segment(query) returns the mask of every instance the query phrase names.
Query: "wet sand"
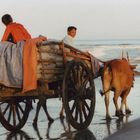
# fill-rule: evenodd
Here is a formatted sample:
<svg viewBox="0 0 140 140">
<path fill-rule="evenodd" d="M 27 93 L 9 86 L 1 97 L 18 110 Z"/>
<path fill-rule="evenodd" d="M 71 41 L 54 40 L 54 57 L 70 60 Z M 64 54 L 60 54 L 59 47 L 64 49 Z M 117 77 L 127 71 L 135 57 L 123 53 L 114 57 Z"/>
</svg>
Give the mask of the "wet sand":
<svg viewBox="0 0 140 140">
<path fill-rule="evenodd" d="M 100 78 L 99 78 L 95 80 L 96 94 L 96 102 L 95 113 L 92 121 L 88 129 L 82 131 L 78 131 L 71 127 L 69 128 L 67 123 L 64 117 L 64 120 L 60 120 L 59 116 L 59 112 L 61 107 L 61 101 L 58 100 L 60 99 L 49 99 L 47 103 L 48 107 L 49 114 L 54 118 L 54 122 L 52 124 L 48 124 L 48 121 L 43 110 L 41 109 L 39 116 L 38 124 L 39 125 L 34 128 L 32 124 L 36 109 L 36 105 L 34 102 L 33 107 L 34 107 L 32 111 L 30 112 L 28 120 L 24 127 L 21 129 L 23 130 L 16 133 L 12 133 L 8 132 L 0 123 L 0 140 L 20 140 L 39 139 L 43 139 L 54 140 L 58 139 L 63 140 L 101 140 L 111 135 L 125 126 L 127 127 L 127 124 L 132 121 L 136 119 L 140 118 L 140 113 L 139 109 L 140 103 L 140 87 L 139 89 L 140 78 L 138 75 L 135 79 L 135 83 L 128 97 L 128 106 L 129 104 L 131 111 L 132 109 L 132 115 L 128 116 L 124 116 L 123 118 L 118 118 L 114 116 L 115 111 L 112 99 L 112 95 L 111 93 L 110 108 L 110 113 L 112 116 L 112 120 L 110 121 L 106 121 L 105 118 L 105 111 L 104 98 L 100 96 L 99 92 L 98 92 L 101 87 L 101 82 Z"/>
<path fill-rule="evenodd" d="M 115 133 L 104 140 L 123 140 L 121 139 L 126 140 L 139 140 L 140 138 L 140 119 L 136 119 L 138 120 L 135 120 L 127 124 L 120 130 Z"/>
</svg>

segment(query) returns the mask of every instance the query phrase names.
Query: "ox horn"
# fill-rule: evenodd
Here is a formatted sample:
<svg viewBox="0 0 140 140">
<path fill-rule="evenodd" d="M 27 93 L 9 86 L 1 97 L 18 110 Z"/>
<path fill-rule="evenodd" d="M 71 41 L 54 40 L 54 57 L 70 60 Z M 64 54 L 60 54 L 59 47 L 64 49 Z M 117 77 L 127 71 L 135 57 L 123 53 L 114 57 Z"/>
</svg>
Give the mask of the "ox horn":
<svg viewBox="0 0 140 140">
<path fill-rule="evenodd" d="M 122 49 L 122 57 L 123 59 L 124 52 Z"/>
<path fill-rule="evenodd" d="M 130 61 L 128 51 L 127 52 L 127 59 L 129 63 Z"/>
</svg>

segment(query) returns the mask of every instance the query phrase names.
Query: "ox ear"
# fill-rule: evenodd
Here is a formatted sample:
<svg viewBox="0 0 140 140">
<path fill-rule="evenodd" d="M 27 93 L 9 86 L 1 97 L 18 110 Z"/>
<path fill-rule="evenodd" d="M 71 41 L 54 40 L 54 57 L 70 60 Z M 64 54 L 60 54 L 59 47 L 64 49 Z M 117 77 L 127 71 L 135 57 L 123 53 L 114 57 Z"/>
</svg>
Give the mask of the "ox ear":
<svg viewBox="0 0 140 140">
<path fill-rule="evenodd" d="M 127 61 L 130 62 L 128 51 L 127 52 Z"/>
</svg>

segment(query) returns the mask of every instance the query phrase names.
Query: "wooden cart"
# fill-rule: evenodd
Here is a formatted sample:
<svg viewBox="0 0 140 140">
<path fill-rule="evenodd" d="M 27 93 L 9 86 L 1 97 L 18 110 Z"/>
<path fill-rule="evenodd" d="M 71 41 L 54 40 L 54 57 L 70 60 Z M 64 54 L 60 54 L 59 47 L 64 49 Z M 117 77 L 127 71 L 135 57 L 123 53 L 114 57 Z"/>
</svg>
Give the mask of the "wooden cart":
<svg viewBox="0 0 140 140">
<path fill-rule="evenodd" d="M 22 128 L 26 122 L 28 118 L 29 113 L 31 109 L 32 99 L 38 99 L 40 95 L 46 98 L 51 98 L 62 97 L 63 104 L 68 122 L 76 129 L 83 129 L 88 127 L 92 120 L 94 112 L 95 106 L 95 91 L 93 70 L 92 59 L 90 54 L 81 51 L 73 47 L 67 45 L 62 42 L 58 41 L 46 41 L 37 47 L 38 54 L 37 59 L 38 63 L 37 68 L 37 75 L 39 83 L 41 82 L 45 83 L 46 87 L 42 89 L 39 84 L 36 90 L 24 93 L 21 92 L 22 89 L 11 88 L 0 85 L 0 119 L 1 123 L 7 130 L 12 131 L 18 130 Z"/>
</svg>

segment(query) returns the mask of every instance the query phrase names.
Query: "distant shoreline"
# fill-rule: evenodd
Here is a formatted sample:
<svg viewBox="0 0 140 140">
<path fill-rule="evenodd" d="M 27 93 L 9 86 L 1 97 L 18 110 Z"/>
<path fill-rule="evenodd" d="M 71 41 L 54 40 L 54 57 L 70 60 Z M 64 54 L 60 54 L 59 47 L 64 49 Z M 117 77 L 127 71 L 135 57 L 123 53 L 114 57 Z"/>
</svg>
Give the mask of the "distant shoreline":
<svg viewBox="0 0 140 140">
<path fill-rule="evenodd" d="M 133 39 L 135 40 L 131 39 L 129 40 L 75 40 L 76 44 L 81 45 L 79 46 L 88 45 L 93 45 L 97 46 L 104 45 L 124 45 L 122 46 L 129 45 L 140 45 L 140 39 Z"/>
</svg>

